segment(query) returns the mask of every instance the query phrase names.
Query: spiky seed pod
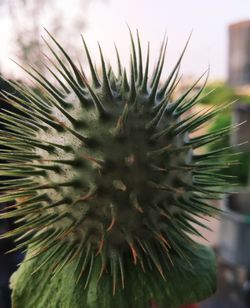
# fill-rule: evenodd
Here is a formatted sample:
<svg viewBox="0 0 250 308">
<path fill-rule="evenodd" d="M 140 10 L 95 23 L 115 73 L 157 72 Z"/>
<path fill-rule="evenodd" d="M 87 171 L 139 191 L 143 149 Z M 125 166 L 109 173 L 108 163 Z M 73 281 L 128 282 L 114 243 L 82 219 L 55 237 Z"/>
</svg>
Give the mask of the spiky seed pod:
<svg viewBox="0 0 250 308">
<path fill-rule="evenodd" d="M 48 34 L 59 50 L 55 51 L 45 39 L 47 45 L 58 64 L 50 60 L 52 69 L 48 68 L 58 85 L 51 82 L 34 68 L 26 70 L 40 89 L 40 94 L 20 84 L 10 83 L 22 97 L 2 92 L 2 97 L 20 113 L 14 113 L 4 109 L 0 116 L 6 129 L 0 132 L 1 150 L 0 157 L 2 161 L 0 175 L 9 178 L 2 181 L 0 202 L 10 201 L 14 203 L 7 212 L 0 214 L 2 218 L 15 217 L 21 225 L 0 237 L 16 236 L 18 244 L 17 249 L 27 247 L 31 258 L 47 252 L 44 261 L 37 265 L 37 271 L 50 261 L 52 274 L 56 275 L 69 264 L 75 264 L 74 276 L 77 282 L 84 281 L 84 287 L 88 286 L 92 273 L 98 272 L 98 280 L 108 275 L 111 281 L 113 294 L 126 284 L 127 263 L 134 264 L 138 270 L 145 272 L 158 272 L 162 280 L 168 279 L 168 273 L 175 265 L 175 259 L 182 258 L 187 267 L 190 262 L 190 254 L 196 245 L 190 234 L 201 236 L 194 224 L 205 226 L 200 220 L 201 216 L 214 214 L 215 210 L 204 200 L 217 198 L 217 186 L 222 186 L 226 180 L 224 176 L 216 173 L 217 166 L 209 160 L 220 154 L 220 150 L 204 154 L 196 154 L 196 149 L 220 138 L 228 129 L 193 138 L 189 135 L 218 113 L 219 109 L 190 114 L 191 108 L 197 103 L 205 85 L 194 91 L 200 79 L 176 99 L 172 101 L 172 95 L 179 81 L 178 74 L 181 61 L 186 47 L 166 81 L 159 83 L 164 63 L 167 41 L 163 41 L 153 75 L 149 77 L 149 45 L 145 64 L 143 60 L 140 40 L 137 32 L 137 45 L 131 35 L 131 58 L 129 78 L 126 69 L 122 67 L 117 49 L 118 74 L 114 73 L 112 66 L 108 69 L 99 45 L 102 75 L 97 72 L 84 39 L 83 43 L 90 69 L 91 81 L 72 61 L 70 57 L 54 38 Z"/>
</svg>

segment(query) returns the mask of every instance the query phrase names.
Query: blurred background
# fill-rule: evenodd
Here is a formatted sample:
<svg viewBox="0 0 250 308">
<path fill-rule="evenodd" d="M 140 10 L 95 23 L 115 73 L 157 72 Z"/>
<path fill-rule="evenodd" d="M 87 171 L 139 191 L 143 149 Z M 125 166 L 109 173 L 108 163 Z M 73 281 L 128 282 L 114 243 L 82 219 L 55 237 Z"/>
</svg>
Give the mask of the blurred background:
<svg viewBox="0 0 250 308">
<path fill-rule="evenodd" d="M 220 0 L 216 1 L 206 0 L 153 0 L 53 0 L 0 0 L 0 35 L 1 39 L 0 56 L 0 75 L 9 80 L 19 80 L 31 84 L 28 77 L 10 58 L 22 65 L 29 63 L 36 66 L 45 75 L 43 63 L 46 50 L 41 36 L 47 37 L 44 28 L 48 29 L 60 42 L 76 61 L 80 61 L 84 65 L 86 61 L 81 43 L 80 33 L 84 35 L 94 58 L 98 58 L 97 40 L 101 43 L 105 55 L 110 59 L 115 59 L 114 40 L 117 46 L 124 64 L 128 63 L 129 48 L 128 44 L 129 36 L 127 23 L 133 31 L 138 28 L 142 39 L 142 46 L 146 46 L 147 41 L 151 41 L 151 58 L 156 60 L 163 35 L 167 34 L 169 40 L 165 70 L 165 75 L 173 67 L 192 31 L 191 40 L 182 64 L 182 81 L 176 94 L 186 88 L 210 67 L 210 76 L 205 92 L 213 92 L 208 96 L 204 97 L 196 109 L 236 101 L 203 129 L 209 131 L 248 121 L 215 144 L 209 146 L 209 150 L 233 146 L 227 150 L 225 157 L 229 162 L 234 154 L 241 164 L 230 166 L 221 172 L 238 177 L 240 186 L 228 185 L 228 195 L 214 205 L 228 210 L 218 219 L 209 220 L 209 226 L 214 232 L 201 231 L 207 239 L 206 244 L 214 247 L 218 260 L 218 291 L 213 297 L 198 305 L 203 308 L 239 308 L 250 307 L 250 164 L 250 0 Z M 14 243 L 9 240 L 0 241 L 0 308 L 10 308 L 10 291 L 8 287 L 9 277 L 23 257 L 21 253 L 3 254 L 14 247 Z M 0 220 L 0 234 L 12 228 L 13 222 Z M 9 85 L 2 81 L 0 85 L 0 89 L 9 90 Z M 1 101 L 1 107 L 7 107 Z"/>
</svg>

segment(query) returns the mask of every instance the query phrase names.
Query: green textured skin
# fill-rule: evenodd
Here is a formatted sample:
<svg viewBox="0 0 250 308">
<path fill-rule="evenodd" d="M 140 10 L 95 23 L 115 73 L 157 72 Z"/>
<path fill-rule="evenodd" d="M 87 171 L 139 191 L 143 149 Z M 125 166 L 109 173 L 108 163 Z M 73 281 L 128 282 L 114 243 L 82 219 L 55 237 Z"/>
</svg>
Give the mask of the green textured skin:
<svg viewBox="0 0 250 308">
<path fill-rule="evenodd" d="M 104 275 L 103 279 L 97 283 L 98 272 L 93 273 L 91 280 L 86 290 L 83 293 L 84 283 L 75 284 L 74 269 L 74 264 L 69 265 L 58 275 L 51 280 L 48 274 L 49 264 L 47 264 L 46 269 L 31 275 L 32 271 L 36 269 L 36 259 L 22 264 L 19 270 L 12 276 L 11 285 L 14 291 L 12 296 L 13 308 L 25 307 L 28 308 L 86 308 L 107 308 L 143 308 L 148 307 L 153 298 L 159 308 L 177 308 L 184 303 L 193 303 L 209 296 L 215 291 L 216 272 L 214 254 L 210 249 L 202 246 L 197 246 L 196 256 L 192 260 L 194 265 L 192 269 L 187 267 L 181 271 L 178 269 L 184 265 L 178 263 L 182 260 L 175 259 L 179 266 L 174 267 L 168 274 L 168 278 L 165 282 L 157 272 L 152 272 L 144 273 L 137 267 L 130 263 L 126 269 L 128 283 L 125 284 L 125 290 L 120 290 L 113 296 L 109 296 L 112 292 L 112 287 L 108 274 Z"/>
<path fill-rule="evenodd" d="M 197 154 L 197 149 L 224 136 L 230 128 L 196 137 L 190 137 L 191 133 L 216 115 L 223 107 L 194 114 L 189 111 L 197 103 L 205 85 L 195 90 L 201 78 L 175 100 L 173 93 L 179 82 L 178 72 L 185 49 L 165 82 L 160 82 L 165 57 L 166 43 L 164 39 L 154 72 L 149 77 L 149 47 L 144 70 L 140 41 L 137 34 L 137 51 L 131 34 L 131 51 L 130 79 L 128 83 L 126 70 L 121 67 L 118 53 L 118 74 L 113 73 L 112 67 L 107 71 L 101 48 L 100 53 L 102 72 L 101 77 L 97 74 L 85 43 L 84 47 L 88 59 L 91 75 L 91 80 L 74 64 L 68 55 L 51 35 L 59 53 L 45 41 L 59 65 L 52 63 L 52 73 L 58 85 L 52 83 L 34 68 L 27 71 L 42 89 L 39 94 L 19 84 L 11 84 L 23 97 L 18 97 L 11 93 L 2 92 L 2 97 L 11 105 L 19 110 L 19 114 L 3 111 L 0 116 L 5 127 L 0 133 L 0 144 L 5 147 L 0 154 L 0 175 L 9 177 L 2 182 L 0 201 L 16 203 L 0 216 L 4 218 L 14 217 L 20 224 L 13 230 L 0 237 L 16 236 L 17 248 L 27 249 L 29 257 L 35 260 L 23 264 L 13 279 L 15 308 L 48 306 L 47 300 L 51 300 L 50 307 L 125 307 L 128 300 L 130 307 L 140 305 L 145 308 L 145 302 L 138 303 L 136 297 L 143 293 L 159 301 L 160 305 L 183 302 L 191 296 L 190 300 L 200 299 L 214 291 L 214 264 L 208 250 L 209 263 L 205 265 L 205 250 L 201 249 L 200 264 L 197 260 L 196 244 L 191 235 L 202 236 L 196 229 L 196 225 L 208 227 L 201 219 L 204 215 L 214 215 L 218 212 L 206 200 L 218 198 L 219 188 L 226 184 L 227 178 L 215 171 L 224 166 L 223 160 L 218 164 L 209 162 L 223 155 L 223 149 L 203 154 Z M 92 297 L 95 288 L 105 288 L 103 306 Z M 186 285 L 192 265 L 195 270 L 192 288 L 198 288 L 190 293 L 190 285 Z M 198 279 L 207 276 L 208 283 L 197 283 Z M 37 293 L 30 293 L 33 288 L 29 286 L 22 288 L 27 283 L 35 286 Z M 57 294 L 53 302 L 50 294 L 56 290 Z M 203 267 L 209 266 L 208 274 L 203 273 Z M 43 278 L 49 273 L 55 278 Z M 155 276 L 157 281 L 156 287 L 152 282 Z M 61 52 L 67 63 L 61 61 Z M 63 303 L 58 303 L 59 297 L 63 299 Z"/>
</svg>

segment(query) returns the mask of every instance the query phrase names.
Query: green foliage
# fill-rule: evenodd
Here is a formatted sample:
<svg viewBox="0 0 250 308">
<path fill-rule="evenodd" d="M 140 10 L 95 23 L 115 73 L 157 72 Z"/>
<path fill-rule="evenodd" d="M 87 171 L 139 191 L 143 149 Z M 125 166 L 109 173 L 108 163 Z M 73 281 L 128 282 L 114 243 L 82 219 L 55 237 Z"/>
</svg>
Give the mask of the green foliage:
<svg viewBox="0 0 250 308">
<path fill-rule="evenodd" d="M 224 157 L 220 159 L 226 162 L 227 161 L 232 161 L 232 154 L 238 162 L 237 164 L 233 164 L 226 169 L 222 170 L 224 174 L 237 176 L 237 181 L 240 185 L 244 186 L 248 185 L 248 176 L 250 164 L 249 154 L 240 151 L 232 147 L 233 148 L 228 148 L 228 150 L 224 152 Z M 231 123 L 231 112 L 226 112 L 216 118 L 210 129 L 211 132 L 214 132 L 225 127 L 228 127 Z M 223 147 L 230 147 L 230 139 L 228 135 L 221 138 L 221 140 L 209 146 L 209 150 L 214 151 L 212 150 L 217 150 Z M 236 181 L 233 178 L 232 181 Z"/>
<path fill-rule="evenodd" d="M 242 102 L 246 103 L 250 103 L 250 96 L 241 94 L 237 94 L 235 90 L 232 87 L 225 83 L 221 82 L 214 82 L 208 85 L 207 85 L 205 89 L 204 88 L 204 93 L 209 93 L 209 95 L 208 96 L 204 96 L 200 101 L 200 103 L 205 104 L 219 105 L 224 103 L 227 102 L 232 102 L 236 100 L 242 101 Z"/>
<path fill-rule="evenodd" d="M 136 45 L 131 33 L 131 53 L 130 78 L 122 65 L 117 51 L 118 72 L 114 72 L 112 67 L 107 68 L 102 51 L 99 46 L 102 72 L 101 77 L 96 70 L 85 41 L 83 41 L 92 80 L 87 80 L 85 73 L 73 63 L 70 57 L 54 38 L 50 36 L 58 50 L 45 41 L 56 61 L 49 69 L 58 84 L 52 83 L 33 67 L 27 72 L 43 90 L 43 95 L 17 83 L 10 83 L 24 98 L 20 98 L 11 93 L 2 92 L 2 96 L 10 105 L 20 110 L 20 115 L 4 110 L 0 116 L 5 128 L 0 134 L 0 142 L 8 148 L 0 152 L 0 159 L 8 161 L 1 165 L 0 174 L 11 179 L 2 181 L 0 202 L 12 201 L 15 205 L 0 216 L 4 218 L 13 217 L 20 223 L 15 229 L 0 237 L 16 236 L 17 248 L 28 249 L 28 258 L 15 277 L 14 289 L 15 307 L 28 307 L 28 300 L 35 307 L 39 307 L 40 297 L 48 298 L 52 287 L 56 294 L 64 294 L 66 307 L 78 307 L 80 300 L 85 301 L 87 307 L 101 307 L 99 303 L 87 300 L 104 285 L 105 307 L 126 307 L 125 298 L 132 308 L 138 305 L 137 297 L 145 293 L 159 301 L 160 305 L 174 306 L 178 303 L 202 298 L 214 290 L 214 264 L 210 255 L 207 269 L 203 247 L 199 264 L 194 236 L 202 236 L 194 226 L 208 227 L 200 219 L 205 215 L 215 215 L 218 211 L 210 205 L 207 199 L 216 199 L 219 193 L 218 188 L 226 185 L 227 177 L 217 172 L 224 164 L 224 160 L 212 165 L 210 161 L 222 156 L 225 149 L 199 154 L 195 151 L 205 145 L 215 142 L 228 134 L 229 128 L 191 138 L 190 134 L 227 107 L 221 107 L 195 114 L 189 113 L 201 94 L 205 85 L 198 91 L 193 91 L 200 79 L 174 101 L 170 99 L 177 84 L 179 68 L 185 49 L 167 79 L 160 83 L 167 43 L 163 41 L 154 73 L 149 77 L 149 47 L 144 65 L 138 32 Z M 33 282 L 38 293 L 31 295 L 29 289 L 19 287 Z M 35 273 L 30 283 L 27 279 L 35 269 Z M 52 285 L 45 280 L 44 274 L 48 275 Z M 191 280 L 191 270 L 197 271 Z M 193 293 L 189 290 L 191 286 L 197 288 Z M 68 305 L 75 300 L 78 304 Z M 68 284 L 72 287 L 68 294 Z"/>
<path fill-rule="evenodd" d="M 223 83 L 214 83 L 206 87 L 205 92 L 209 92 L 215 89 L 211 94 L 203 98 L 200 102 L 204 104 L 222 104 L 226 102 L 232 102 L 237 100 L 246 104 L 250 103 L 250 96 L 242 95 L 237 95 L 234 89 L 227 85 Z M 234 175 L 239 183 L 244 186 L 248 184 L 248 176 L 250 164 L 249 154 L 240 152 L 236 156 L 235 154 L 240 151 L 233 148 L 228 148 L 221 159 L 221 161 L 232 161 L 232 154 L 239 162 L 239 164 L 233 164 L 227 168 L 222 170 L 223 173 L 227 175 Z M 210 132 L 215 132 L 222 129 L 230 126 L 232 121 L 232 106 L 229 106 L 226 110 L 218 116 L 214 118 L 211 125 L 209 129 Z M 208 149 L 211 151 L 217 150 L 226 147 L 230 147 L 230 139 L 228 133 L 216 142 L 208 145 Z M 219 161 L 216 158 L 215 162 Z"/>
<path fill-rule="evenodd" d="M 204 104 L 211 104 L 216 105 L 221 104 L 227 102 L 231 102 L 238 98 L 238 97 L 233 89 L 228 85 L 224 83 L 220 82 L 215 82 L 206 86 L 205 93 L 210 93 L 209 95 L 204 97 L 200 102 Z M 209 92 L 213 91 L 212 92 L 212 93 Z"/>
</svg>

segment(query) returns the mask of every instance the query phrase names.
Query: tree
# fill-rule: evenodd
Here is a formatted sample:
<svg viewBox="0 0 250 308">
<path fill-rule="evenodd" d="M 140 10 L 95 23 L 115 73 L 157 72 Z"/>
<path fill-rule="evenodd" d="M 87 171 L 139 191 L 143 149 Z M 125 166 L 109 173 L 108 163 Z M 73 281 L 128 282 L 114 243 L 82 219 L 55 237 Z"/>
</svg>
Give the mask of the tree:
<svg viewBox="0 0 250 308">
<path fill-rule="evenodd" d="M 41 63 L 41 54 L 43 47 L 41 36 L 44 27 L 47 27 L 50 32 L 59 40 L 63 41 L 64 45 L 68 50 L 72 50 L 72 43 L 75 35 L 83 32 L 88 22 L 87 17 L 91 0 L 56 0 L 52 1 L 48 0 L 0 0 L 0 8 L 3 14 L 5 14 L 10 18 L 13 31 L 12 40 L 14 43 L 15 52 L 18 56 L 18 61 L 20 64 L 31 63 L 43 71 L 44 67 Z M 77 53 L 77 46 L 74 45 L 74 52 Z M 97 0 L 100 1 L 108 1 L 106 0 Z"/>
</svg>

